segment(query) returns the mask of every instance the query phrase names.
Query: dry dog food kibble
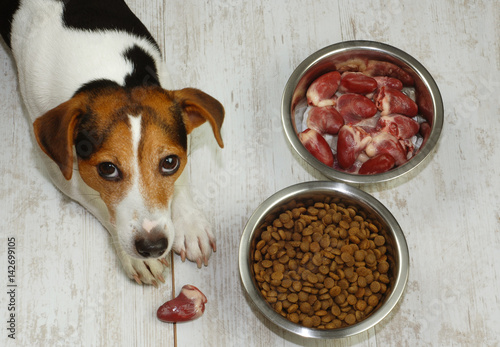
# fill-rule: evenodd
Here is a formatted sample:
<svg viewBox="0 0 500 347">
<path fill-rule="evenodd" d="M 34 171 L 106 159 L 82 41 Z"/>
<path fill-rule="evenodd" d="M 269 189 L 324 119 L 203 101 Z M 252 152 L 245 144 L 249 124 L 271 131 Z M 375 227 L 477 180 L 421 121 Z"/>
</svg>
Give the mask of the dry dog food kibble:
<svg viewBox="0 0 500 347">
<path fill-rule="evenodd" d="M 322 202 L 296 203 L 294 207 L 280 214 L 276 219 L 265 225 L 256 245 L 253 256 L 253 268 L 256 281 L 263 296 L 276 312 L 293 322 L 307 327 L 321 329 L 331 329 L 352 325 L 366 318 L 382 301 L 390 286 L 390 266 L 392 260 L 383 229 L 377 222 L 367 219 L 363 212 L 328 198 Z"/>
</svg>

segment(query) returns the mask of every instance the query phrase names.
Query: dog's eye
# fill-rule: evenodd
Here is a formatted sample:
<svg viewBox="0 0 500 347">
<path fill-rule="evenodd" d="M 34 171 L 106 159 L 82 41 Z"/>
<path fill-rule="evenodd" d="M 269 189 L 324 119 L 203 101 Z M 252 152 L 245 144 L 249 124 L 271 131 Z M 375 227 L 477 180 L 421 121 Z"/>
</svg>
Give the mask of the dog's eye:
<svg viewBox="0 0 500 347">
<path fill-rule="evenodd" d="M 121 175 L 120 171 L 113 163 L 107 162 L 103 162 L 98 165 L 98 172 L 101 177 L 107 180 L 112 181 L 117 181 L 121 179 Z"/>
<path fill-rule="evenodd" d="M 161 160 L 160 165 L 160 172 L 161 174 L 166 176 L 173 175 L 179 169 L 180 165 L 180 161 L 178 156 L 174 155 L 170 155 Z"/>
</svg>

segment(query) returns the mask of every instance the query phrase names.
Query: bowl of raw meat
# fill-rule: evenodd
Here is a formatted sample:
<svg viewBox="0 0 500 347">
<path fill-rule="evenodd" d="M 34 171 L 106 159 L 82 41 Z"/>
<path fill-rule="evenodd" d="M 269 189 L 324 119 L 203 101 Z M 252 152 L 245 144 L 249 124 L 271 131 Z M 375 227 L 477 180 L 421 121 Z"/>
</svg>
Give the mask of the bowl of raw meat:
<svg viewBox="0 0 500 347">
<path fill-rule="evenodd" d="M 346 41 L 328 46 L 307 57 L 294 71 L 286 84 L 282 99 L 281 112 L 284 131 L 292 147 L 305 161 L 330 179 L 350 183 L 373 183 L 389 181 L 410 172 L 425 160 L 436 146 L 443 126 L 444 109 L 439 87 L 425 67 L 408 54 L 390 45 L 369 41 Z"/>
</svg>

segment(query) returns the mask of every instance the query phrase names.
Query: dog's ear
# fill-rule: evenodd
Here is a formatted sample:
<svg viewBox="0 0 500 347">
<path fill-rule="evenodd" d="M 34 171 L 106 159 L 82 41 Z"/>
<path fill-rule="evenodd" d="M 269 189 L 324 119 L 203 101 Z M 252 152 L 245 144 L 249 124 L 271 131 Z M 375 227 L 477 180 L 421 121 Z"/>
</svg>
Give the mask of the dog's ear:
<svg viewBox="0 0 500 347">
<path fill-rule="evenodd" d="M 59 167 L 66 180 L 70 180 L 72 176 L 73 164 L 73 151 L 74 131 L 78 121 L 78 116 L 83 112 L 81 108 L 81 97 L 76 96 L 71 99 L 63 103 L 36 119 L 33 125 L 36 139 L 41 148 Z"/>
<path fill-rule="evenodd" d="M 174 92 L 176 98 L 179 102 L 187 117 L 185 121 L 188 134 L 197 127 L 208 121 L 212 128 L 215 137 L 220 147 L 223 148 L 224 146 L 220 131 L 224 118 L 225 111 L 221 103 L 209 95 L 197 89 L 191 88 L 185 88 Z"/>
</svg>

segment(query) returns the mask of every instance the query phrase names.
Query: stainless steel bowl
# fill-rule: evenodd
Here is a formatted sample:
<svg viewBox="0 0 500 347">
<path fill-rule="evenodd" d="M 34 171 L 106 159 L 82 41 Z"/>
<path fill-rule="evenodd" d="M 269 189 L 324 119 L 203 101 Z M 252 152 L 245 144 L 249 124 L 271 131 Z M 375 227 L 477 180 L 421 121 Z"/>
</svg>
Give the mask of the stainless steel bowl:
<svg viewBox="0 0 500 347">
<path fill-rule="evenodd" d="M 443 125 L 444 110 L 441 95 L 437 85 L 428 71 L 415 59 L 406 53 L 390 45 L 369 41 L 347 41 L 328 46 L 314 53 L 305 59 L 295 70 L 290 77 L 285 87 L 282 99 L 281 112 L 283 126 L 287 137 L 294 150 L 309 164 L 328 178 L 348 183 L 374 183 L 388 181 L 406 174 L 424 161 L 435 147 L 440 136 Z M 387 172 L 374 175 L 360 175 L 347 173 L 336 170 L 322 163 L 309 153 L 299 140 L 297 133 L 297 127 L 294 119 L 295 109 L 299 102 L 304 99 L 308 86 L 318 77 L 327 72 L 335 70 L 337 65 L 353 58 L 363 58 L 387 61 L 397 65 L 410 74 L 415 79 L 415 89 L 418 97 L 416 101 L 419 107 L 419 113 L 428 121 L 432 128 L 431 133 L 427 141 L 420 149 L 417 154 L 406 163 Z"/>
<path fill-rule="evenodd" d="M 360 333 L 372 327 L 383 319 L 393 309 L 404 292 L 409 272 L 409 255 L 406 241 L 400 226 L 392 215 L 380 202 L 370 195 L 356 188 L 342 183 L 327 181 L 319 181 L 302 183 L 286 188 L 274 194 L 261 204 L 250 218 L 246 225 L 241 239 L 239 253 L 239 265 L 241 280 L 250 300 L 265 317 L 278 326 L 295 334 L 305 337 L 329 339 L 342 338 Z M 347 205 L 354 206 L 365 213 L 370 218 L 378 221 L 386 232 L 386 244 L 395 262 L 391 266 L 391 279 L 390 290 L 379 306 L 372 314 L 362 321 L 348 327 L 326 330 L 307 328 L 291 322 L 276 312 L 265 300 L 261 294 L 254 278 L 252 260 L 256 242 L 262 231 L 261 225 L 266 221 L 271 221 L 294 202 L 311 199 L 320 201 L 326 197 L 338 198 Z"/>
</svg>

